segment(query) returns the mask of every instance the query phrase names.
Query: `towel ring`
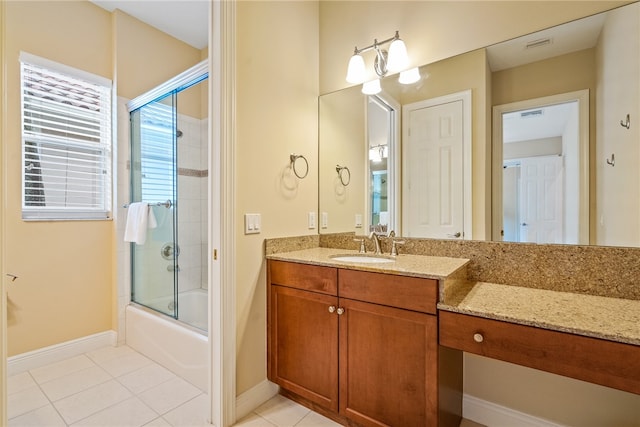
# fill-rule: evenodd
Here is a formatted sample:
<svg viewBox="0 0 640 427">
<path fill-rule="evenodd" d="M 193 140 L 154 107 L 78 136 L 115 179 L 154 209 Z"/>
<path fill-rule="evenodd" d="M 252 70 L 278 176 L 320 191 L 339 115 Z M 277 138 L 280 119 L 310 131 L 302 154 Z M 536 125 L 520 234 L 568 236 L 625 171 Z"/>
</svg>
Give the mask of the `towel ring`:
<svg viewBox="0 0 640 427">
<path fill-rule="evenodd" d="M 293 168 L 294 173 L 298 178 L 303 179 L 308 175 L 309 169 L 309 165 L 307 159 L 302 155 L 296 155 L 295 153 L 291 153 L 293 154 L 290 154 L 290 163 L 292 170 Z M 305 166 L 305 170 L 304 174 L 300 174 L 297 170 L 296 167 L 296 163 L 298 159 L 300 159 L 304 160 Z"/>
<path fill-rule="evenodd" d="M 345 187 L 349 185 L 351 177 L 350 174 L 350 170 L 345 166 L 336 165 L 336 171 L 338 174 L 341 184 Z M 346 170 L 346 176 L 344 173 Z"/>
</svg>

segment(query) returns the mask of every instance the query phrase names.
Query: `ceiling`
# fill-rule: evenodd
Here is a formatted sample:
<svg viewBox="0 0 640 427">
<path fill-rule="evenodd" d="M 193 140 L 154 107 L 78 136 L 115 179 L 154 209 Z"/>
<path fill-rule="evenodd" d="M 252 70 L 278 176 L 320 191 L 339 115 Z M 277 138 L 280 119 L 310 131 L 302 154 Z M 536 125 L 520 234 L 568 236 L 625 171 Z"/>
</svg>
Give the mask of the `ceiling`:
<svg viewBox="0 0 640 427">
<path fill-rule="evenodd" d="M 203 49 L 208 45 L 209 1 L 205 0 L 89 0 L 95 4 L 111 12 L 115 9 L 119 9 L 132 16 L 198 49 Z"/>
</svg>

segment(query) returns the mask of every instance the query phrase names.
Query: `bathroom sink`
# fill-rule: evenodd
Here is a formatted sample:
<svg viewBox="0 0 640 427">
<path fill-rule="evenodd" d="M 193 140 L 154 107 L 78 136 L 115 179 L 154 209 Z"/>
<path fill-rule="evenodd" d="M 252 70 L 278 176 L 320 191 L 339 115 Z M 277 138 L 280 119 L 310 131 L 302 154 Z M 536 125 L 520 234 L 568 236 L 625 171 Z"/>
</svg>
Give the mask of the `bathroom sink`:
<svg viewBox="0 0 640 427">
<path fill-rule="evenodd" d="M 334 255 L 329 257 L 333 260 L 340 262 L 363 263 L 390 263 L 395 262 L 394 258 L 381 255 L 367 254 L 345 254 L 343 255 Z"/>
</svg>

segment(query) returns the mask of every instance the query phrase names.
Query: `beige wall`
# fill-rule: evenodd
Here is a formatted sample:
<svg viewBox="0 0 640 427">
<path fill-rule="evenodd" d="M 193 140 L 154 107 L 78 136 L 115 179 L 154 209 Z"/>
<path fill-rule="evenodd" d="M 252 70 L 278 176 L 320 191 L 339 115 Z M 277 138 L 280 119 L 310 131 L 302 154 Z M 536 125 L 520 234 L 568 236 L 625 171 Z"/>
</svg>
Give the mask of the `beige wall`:
<svg viewBox="0 0 640 427">
<path fill-rule="evenodd" d="M 318 233 L 307 228 L 307 212 L 317 212 L 318 197 L 317 116 L 318 77 L 318 3 L 314 1 L 302 2 L 237 2 L 236 146 L 236 234 L 237 364 L 237 393 L 241 393 L 266 379 L 266 281 L 263 242 L 265 238 Z M 306 179 L 291 179 L 289 167 L 289 155 L 294 152 L 307 157 L 310 169 Z M 262 213 L 262 234 L 244 235 L 243 213 Z"/>
<path fill-rule="evenodd" d="M 604 245 L 640 246 L 640 169 L 638 165 L 640 158 L 640 128 L 633 125 L 633 117 L 639 117 L 640 82 L 638 78 L 640 71 L 640 45 L 639 14 L 640 4 L 634 4 L 636 13 L 617 11 L 610 14 L 601 33 L 596 55 L 598 68 L 597 77 L 596 101 L 597 117 L 596 130 L 597 146 L 594 152 L 595 190 L 595 208 L 593 225 L 594 243 Z M 628 113 L 631 118 L 632 124 L 629 130 L 619 125 Z M 617 164 L 613 168 L 605 163 L 605 159 L 610 159 L 613 152 Z"/>
<path fill-rule="evenodd" d="M 4 396 L 7 384 L 6 377 L 7 366 L 6 313 L 7 309 L 6 300 L 4 258 L 4 254 L 5 250 L 4 245 L 0 243 L 0 281 L 0 391 Z M 0 2 L 0 92 L 4 94 L 5 88 L 4 84 L 5 80 L 4 76 L 5 72 L 4 61 L 5 27 L 5 2 Z M 6 138 L 5 102 L 5 98 L 0 99 L 0 164 L 3 170 L 5 166 L 4 159 L 4 142 Z M 4 178 L 4 174 L 0 174 L 0 241 L 4 241 Z M 0 424 L 6 424 L 8 416 L 7 413 L 7 399 L 0 396 Z"/>
<path fill-rule="evenodd" d="M 7 91 L 2 94 L 7 100 L 6 122 L 8 127 L 3 141 L 5 158 L 10 159 L 3 168 L 6 181 L 6 203 L 3 213 L 6 223 L 3 239 L 6 251 L 5 268 L 20 277 L 18 285 L 11 287 L 8 293 L 8 342 L 9 356 L 111 329 L 112 273 L 112 221 L 24 222 L 21 218 L 21 152 L 19 51 L 23 51 L 40 56 L 108 78 L 112 78 L 110 14 L 88 2 L 6 2 L 6 48 L 5 55 Z"/>
<path fill-rule="evenodd" d="M 114 251 L 118 243 L 113 221 L 28 222 L 21 221 L 21 169 L 18 163 L 9 163 L 6 170 L 7 184 L 7 203 L 4 213 L 7 224 L 4 239 L 7 248 L 6 269 L 20 276 L 20 286 L 11 286 L 9 294 L 8 330 L 9 356 L 99 332 L 117 328 L 117 289 L 115 285 L 119 255 Z M 118 10 L 112 14 L 86 1 L 13 2 L 6 2 L 7 15 L 6 24 L 7 103 L 14 108 L 7 109 L 7 137 L 3 142 L 7 158 L 19 159 L 21 151 L 20 141 L 19 54 L 21 50 L 112 79 L 117 83 L 117 94 L 128 99 L 134 98 L 201 61 L 206 54 L 155 29 Z M 188 109 L 188 114 L 201 118 L 201 93 L 195 93 L 192 100 L 182 100 L 181 107 Z M 117 176 L 120 181 L 129 179 L 126 170 Z M 53 18 L 60 24 L 54 26 L 49 24 Z M 123 155 L 127 152 L 125 143 L 121 148 Z"/>
<path fill-rule="evenodd" d="M 357 86 L 346 90 L 325 95 L 319 99 L 319 109 L 322 119 L 319 124 L 319 142 L 322 149 L 319 158 L 319 211 L 318 225 L 320 233 L 353 232 L 360 235 L 367 234 L 369 230 L 355 229 L 355 214 L 363 214 L 363 221 L 366 216 L 365 205 L 368 188 L 365 181 L 367 157 L 365 135 L 365 97 Z M 350 168 L 351 180 L 348 186 L 342 185 L 335 169 L 338 164 Z M 328 228 L 321 228 L 322 215 L 325 211 L 328 216 Z"/>
</svg>

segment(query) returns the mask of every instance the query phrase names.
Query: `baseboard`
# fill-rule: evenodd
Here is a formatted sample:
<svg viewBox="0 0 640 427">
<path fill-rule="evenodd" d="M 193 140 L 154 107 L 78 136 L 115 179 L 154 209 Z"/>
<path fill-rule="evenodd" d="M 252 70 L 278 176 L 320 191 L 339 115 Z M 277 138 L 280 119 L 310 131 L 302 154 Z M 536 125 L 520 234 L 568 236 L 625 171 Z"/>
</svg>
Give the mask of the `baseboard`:
<svg viewBox="0 0 640 427">
<path fill-rule="evenodd" d="M 463 417 L 467 419 L 484 425 L 488 427 L 510 427 L 514 426 L 523 427 L 564 427 L 564 426 L 542 418 L 537 417 L 502 406 L 464 393 L 463 402 Z"/>
<path fill-rule="evenodd" d="M 111 330 L 50 346 L 24 353 L 9 357 L 7 360 L 7 370 L 8 376 L 14 375 L 23 372 L 85 353 L 86 352 L 110 345 L 115 346 L 117 342 L 117 333 Z"/>
<path fill-rule="evenodd" d="M 267 380 L 265 380 L 236 397 L 236 419 L 239 420 L 252 412 L 252 411 L 278 393 L 278 386 Z"/>
</svg>

